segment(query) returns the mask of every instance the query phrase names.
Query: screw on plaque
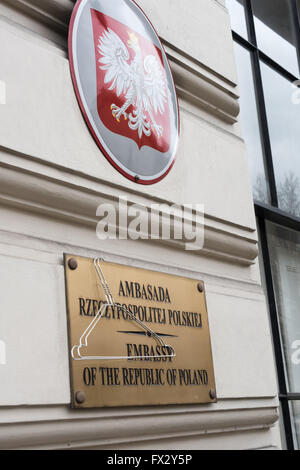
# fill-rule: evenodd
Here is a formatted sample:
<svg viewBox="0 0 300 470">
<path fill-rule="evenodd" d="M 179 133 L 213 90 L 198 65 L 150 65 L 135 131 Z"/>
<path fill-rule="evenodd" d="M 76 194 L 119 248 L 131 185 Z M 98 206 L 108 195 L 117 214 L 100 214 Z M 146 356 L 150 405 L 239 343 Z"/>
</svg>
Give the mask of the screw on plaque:
<svg viewBox="0 0 300 470">
<path fill-rule="evenodd" d="M 209 394 L 210 398 L 213 400 L 217 399 L 216 398 L 216 391 L 214 389 L 210 389 Z"/>
<path fill-rule="evenodd" d="M 197 288 L 200 293 L 203 293 L 204 291 L 204 286 L 203 282 L 199 282 L 197 285 Z"/>
<path fill-rule="evenodd" d="M 77 403 L 79 404 L 83 404 L 85 402 L 86 398 L 85 393 L 81 391 L 77 391 L 79 392 L 76 392 L 75 397 Z"/>
<path fill-rule="evenodd" d="M 68 265 L 71 270 L 76 270 L 78 266 L 78 264 L 76 260 L 77 259 L 71 258 L 70 258 L 68 262 Z"/>
</svg>

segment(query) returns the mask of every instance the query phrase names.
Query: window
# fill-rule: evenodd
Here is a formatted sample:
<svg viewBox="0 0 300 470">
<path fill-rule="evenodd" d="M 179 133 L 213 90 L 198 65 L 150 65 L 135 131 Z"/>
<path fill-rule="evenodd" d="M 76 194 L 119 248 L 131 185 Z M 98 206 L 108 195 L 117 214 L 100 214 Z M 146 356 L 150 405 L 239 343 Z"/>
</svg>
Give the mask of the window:
<svg viewBox="0 0 300 470">
<path fill-rule="evenodd" d="M 268 203 L 269 199 L 267 180 L 260 129 L 258 113 L 255 95 L 255 88 L 252 71 L 251 54 L 247 49 L 235 42 L 235 54 L 237 59 L 238 79 L 241 92 L 240 100 L 241 114 L 241 122 L 243 134 L 246 143 L 249 160 L 249 165 L 254 194 L 254 198 L 261 202 Z M 247 93 L 243 93 L 242 90 L 247 90 Z"/>
<path fill-rule="evenodd" d="M 260 238 L 260 246 L 264 283 L 269 303 L 270 316 L 277 367 L 279 394 L 281 405 L 281 416 L 285 434 L 283 440 L 285 446 L 289 449 L 300 449 L 300 131 L 300 0 L 226 0 L 231 19 L 240 90 L 241 122 L 243 134 L 246 143 L 253 189 L 253 194 Z"/>
<path fill-rule="evenodd" d="M 299 69 L 297 57 L 296 40 L 295 27 L 294 29 L 291 2 L 288 0 L 252 0 L 252 6 L 255 30 L 258 48 L 275 61 L 295 75 L 299 75 Z"/>
<path fill-rule="evenodd" d="M 273 69 L 268 65 L 261 63 L 261 69 L 266 108 L 273 161 L 278 202 L 279 208 L 291 214 L 291 215 L 300 217 L 300 134 L 299 130 L 300 118 L 300 107 L 294 104 L 292 98 L 292 89 L 290 81 Z"/>
<path fill-rule="evenodd" d="M 225 0 L 227 1 L 227 5 L 230 10 L 231 18 L 232 29 L 238 33 L 240 35 L 246 39 L 248 39 L 248 35 L 246 19 L 245 5 L 243 0 L 242 1 L 234 0 Z"/>
</svg>

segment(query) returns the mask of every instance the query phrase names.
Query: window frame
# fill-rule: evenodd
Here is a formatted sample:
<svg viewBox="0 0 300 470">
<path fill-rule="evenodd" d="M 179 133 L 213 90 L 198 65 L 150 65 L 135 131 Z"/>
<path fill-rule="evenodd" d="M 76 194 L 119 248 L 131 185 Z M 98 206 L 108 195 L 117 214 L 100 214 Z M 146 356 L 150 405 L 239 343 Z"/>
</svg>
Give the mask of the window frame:
<svg viewBox="0 0 300 470">
<path fill-rule="evenodd" d="M 266 220 L 286 228 L 300 232 L 300 219 L 282 211 L 279 207 L 270 137 L 261 70 L 261 62 L 266 64 L 276 71 L 292 83 L 300 79 L 300 12 L 297 7 L 296 0 L 289 0 L 294 29 L 297 55 L 299 66 L 299 77 L 295 76 L 288 71 L 270 57 L 260 50 L 257 43 L 254 18 L 251 0 L 244 0 L 246 22 L 248 33 L 248 40 L 232 30 L 233 40 L 250 52 L 252 68 L 261 139 L 268 189 L 269 189 L 270 205 L 254 200 L 254 204 L 260 235 L 261 247 L 266 284 L 271 326 L 273 336 L 274 350 L 277 368 L 279 395 L 286 438 L 287 450 L 294 450 L 295 446 L 292 425 L 292 420 L 289 403 L 293 401 L 300 401 L 300 393 L 289 393 L 287 388 L 284 359 L 277 306 L 272 274 L 266 227 Z"/>
</svg>

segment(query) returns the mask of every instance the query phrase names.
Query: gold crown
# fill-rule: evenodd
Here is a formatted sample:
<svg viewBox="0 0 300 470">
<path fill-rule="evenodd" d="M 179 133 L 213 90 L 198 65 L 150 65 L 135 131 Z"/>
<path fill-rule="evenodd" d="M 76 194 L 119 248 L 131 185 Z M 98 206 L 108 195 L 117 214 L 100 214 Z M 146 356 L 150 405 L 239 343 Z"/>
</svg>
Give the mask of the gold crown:
<svg viewBox="0 0 300 470">
<path fill-rule="evenodd" d="M 128 32 L 128 33 L 130 40 L 129 39 L 128 43 L 133 44 L 138 44 L 139 41 L 137 36 L 132 32 Z"/>
</svg>

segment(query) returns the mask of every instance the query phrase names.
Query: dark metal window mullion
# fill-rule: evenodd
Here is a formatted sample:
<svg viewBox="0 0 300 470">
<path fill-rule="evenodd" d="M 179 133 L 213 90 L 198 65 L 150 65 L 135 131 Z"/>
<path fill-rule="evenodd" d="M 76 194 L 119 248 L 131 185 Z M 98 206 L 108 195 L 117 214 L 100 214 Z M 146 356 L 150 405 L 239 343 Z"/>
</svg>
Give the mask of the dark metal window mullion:
<svg viewBox="0 0 300 470">
<path fill-rule="evenodd" d="M 300 71 L 300 23 L 298 13 L 298 9 L 296 4 L 296 0 L 290 0 L 290 4 L 293 22 L 295 35 L 295 41 L 297 54 L 299 69 Z"/>
<path fill-rule="evenodd" d="M 279 64 L 272 59 L 259 49 L 250 42 L 244 38 L 234 31 L 232 31 L 232 35 L 235 42 L 247 49 L 249 51 L 254 52 L 257 50 L 259 55 L 259 59 L 286 79 L 293 82 L 299 79 L 297 77 L 285 69 Z"/>
<path fill-rule="evenodd" d="M 291 82 L 298 80 L 298 77 L 294 75 L 285 69 L 283 67 L 268 56 L 265 53 L 258 49 L 259 55 L 260 60 L 262 61 L 285 78 Z"/>
<path fill-rule="evenodd" d="M 255 201 L 255 212 L 258 217 L 262 217 L 274 223 L 298 232 L 299 232 L 300 222 L 300 218 L 292 216 L 281 210 L 270 206 L 259 201 Z"/>
<path fill-rule="evenodd" d="M 291 422 L 291 415 L 290 410 L 289 401 L 287 397 L 282 397 L 280 398 L 282 413 L 282 417 L 285 430 L 285 435 L 287 447 L 287 450 L 295 450 L 293 432 Z"/>
<path fill-rule="evenodd" d="M 257 50 L 251 53 L 252 66 L 254 74 L 254 82 L 258 111 L 258 116 L 262 143 L 265 160 L 265 169 L 268 181 L 271 201 L 271 205 L 277 208 L 278 206 L 278 198 L 276 184 L 275 173 L 273 163 L 272 151 L 270 138 L 268 124 L 265 102 L 262 78 L 261 74 L 260 65 L 259 51 Z"/>
<path fill-rule="evenodd" d="M 284 395 L 279 394 L 279 398 L 282 399 L 283 399 L 287 398 L 288 400 L 295 401 L 300 401 L 300 393 L 288 393 L 286 396 Z"/>
<path fill-rule="evenodd" d="M 252 7 L 251 0 L 245 0 L 245 8 L 246 18 L 248 33 L 249 38 L 251 43 L 257 48 L 257 43 L 255 27 L 253 16 L 253 11 Z"/>
<path fill-rule="evenodd" d="M 280 328 L 278 318 L 277 308 L 272 275 L 266 228 L 265 217 L 258 217 L 258 224 L 259 228 L 265 276 L 270 314 L 270 319 L 273 337 L 273 341 L 277 367 L 277 373 L 279 386 L 280 398 L 282 405 L 284 427 L 285 429 L 287 446 L 289 450 L 294 450 L 294 442 L 291 421 L 290 411 L 288 401 L 288 397 L 285 374 L 284 362 L 281 341 Z"/>
</svg>

